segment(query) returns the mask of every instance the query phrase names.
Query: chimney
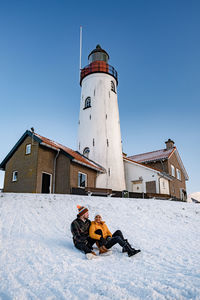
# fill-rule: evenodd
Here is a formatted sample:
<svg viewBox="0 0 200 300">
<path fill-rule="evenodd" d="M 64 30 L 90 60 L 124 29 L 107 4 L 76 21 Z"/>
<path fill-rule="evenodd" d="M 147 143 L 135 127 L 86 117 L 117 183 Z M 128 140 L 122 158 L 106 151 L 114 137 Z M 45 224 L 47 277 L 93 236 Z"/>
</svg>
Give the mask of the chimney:
<svg viewBox="0 0 200 300">
<path fill-rule="evenodd" d="M 174 146 L 174 141 L 170 139 L 169 139 L 165 142 L 166 146 L 166 150 L 169 150 L 173 148 Z"/>
</svg>

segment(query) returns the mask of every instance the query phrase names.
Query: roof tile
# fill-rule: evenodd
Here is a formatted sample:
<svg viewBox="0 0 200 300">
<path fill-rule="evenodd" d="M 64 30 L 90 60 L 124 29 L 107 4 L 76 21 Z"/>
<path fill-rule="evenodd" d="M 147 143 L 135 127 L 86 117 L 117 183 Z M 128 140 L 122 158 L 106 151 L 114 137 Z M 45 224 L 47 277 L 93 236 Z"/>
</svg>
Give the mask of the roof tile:
<svg viewBox="0 0 200 300">
<path fill-rule="evenodd" d="M 38 134 L 34 132 L 34 135 L 40 139 L 42 140 L 42 142 L 48 145 L 57 149 L 62 150 L 73 157 L 76 161 L 82 164 L 85 164 L 86 166 L 94 168 L 101 172 L 103 172 L 105 171 L 104 168 L 85 157 L 79 153 L 63 145 L 49 139 Z"/>
</svg>

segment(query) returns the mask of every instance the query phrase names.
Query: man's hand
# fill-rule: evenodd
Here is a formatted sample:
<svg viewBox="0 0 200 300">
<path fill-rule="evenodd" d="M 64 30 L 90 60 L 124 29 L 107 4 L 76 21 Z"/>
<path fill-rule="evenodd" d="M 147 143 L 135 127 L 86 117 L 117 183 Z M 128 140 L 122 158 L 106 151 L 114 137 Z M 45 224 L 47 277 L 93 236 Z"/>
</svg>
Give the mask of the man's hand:
<svg viewBox="0 0 200 300">
<path fill-rule="evenodd" d="M 100 242 L 102 246 L 106 244 L 106 238 L 105 240 L 102 236 L 100 239 Z"/>
</svg>

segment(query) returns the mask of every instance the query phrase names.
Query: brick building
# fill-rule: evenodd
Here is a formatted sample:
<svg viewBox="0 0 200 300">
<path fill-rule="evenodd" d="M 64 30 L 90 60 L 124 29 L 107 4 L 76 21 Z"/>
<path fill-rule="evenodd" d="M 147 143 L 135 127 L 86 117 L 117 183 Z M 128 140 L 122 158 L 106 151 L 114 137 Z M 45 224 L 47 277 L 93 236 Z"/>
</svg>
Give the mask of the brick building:
<svg viewBox="0 0 200 300">
<path fill-rule="evenodd" d="M 0 165 L 0 169 L 5 171 L 4 188 L 4 192 L 39 193 L 57 193 L 64 194 L 71 193 L 73 189 L 81 189 L 87 187 L 95 188 L 96 184 L 96 178 L 99 174 L 104 173 L 104 169 L 100 166 L 77 152 L 40 135 L 32 131 L 27 130 L 4 159 Z"/>
<path fill-rule="evenodd" d="M 147 166 L 155 168 L 170 176 L 172 178 L 169 182 L 169 192 L 171 197 L 183 200 L 186 200 L 187 195 L 186 190 L 186 182 L 189 178 L 179 154 L 177 149 L 174 145 L 174 143 L 171 139 L 167 139 L 169 140 L 165 142 L 167 147 L 164 149 L 158 150 L 151 152 L 135 155 L 128 157 L 129 159 Z"/>
</svg>

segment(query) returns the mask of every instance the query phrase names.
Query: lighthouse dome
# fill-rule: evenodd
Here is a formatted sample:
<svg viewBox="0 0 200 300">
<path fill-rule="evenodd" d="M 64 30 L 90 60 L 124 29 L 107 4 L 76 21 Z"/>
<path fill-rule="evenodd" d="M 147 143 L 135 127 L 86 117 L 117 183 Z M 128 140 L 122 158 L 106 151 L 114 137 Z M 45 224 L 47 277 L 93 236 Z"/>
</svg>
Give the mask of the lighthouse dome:
<svg viewBox="0 0 200 300">
<path fill-rule="evenodd" d="M 109 56 L 107 52 L 103 49 L 102 49 L 100 45 L 98 44 L 94 50 L 92 51 L 91 52 L 88 57 L 89 63 L 91 63 L 97 61 L 103 61 L 107 63 L 109 59 Z"/>
</svg>

